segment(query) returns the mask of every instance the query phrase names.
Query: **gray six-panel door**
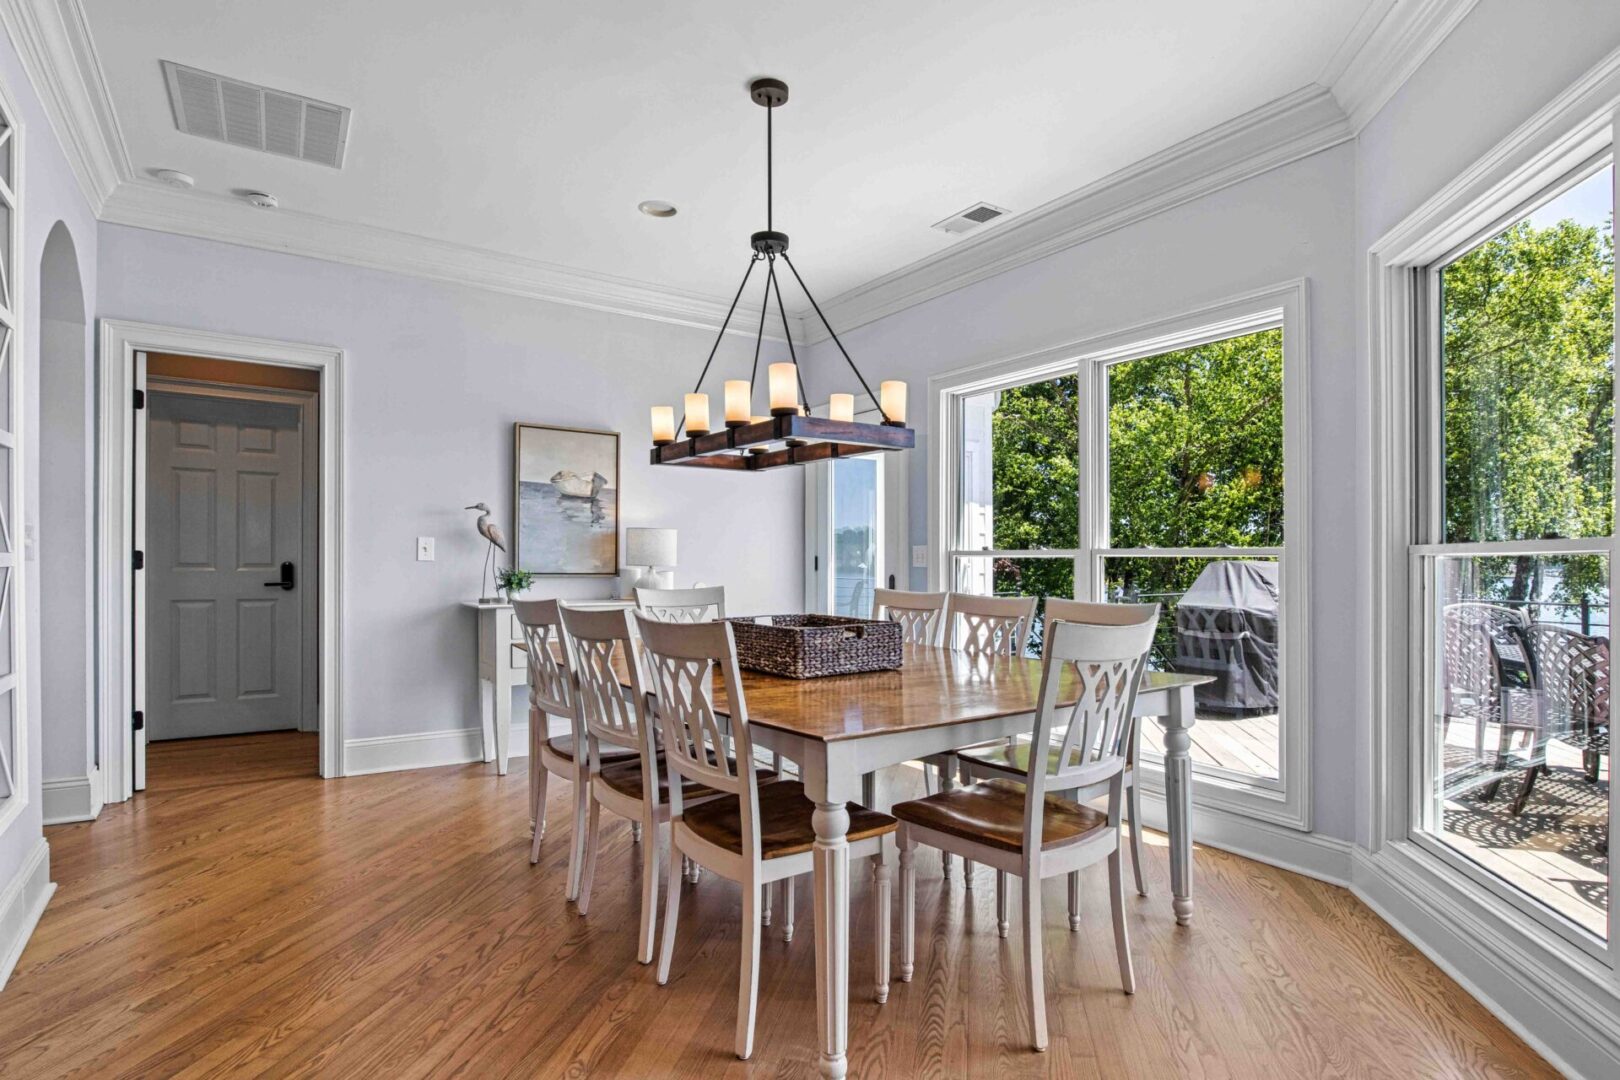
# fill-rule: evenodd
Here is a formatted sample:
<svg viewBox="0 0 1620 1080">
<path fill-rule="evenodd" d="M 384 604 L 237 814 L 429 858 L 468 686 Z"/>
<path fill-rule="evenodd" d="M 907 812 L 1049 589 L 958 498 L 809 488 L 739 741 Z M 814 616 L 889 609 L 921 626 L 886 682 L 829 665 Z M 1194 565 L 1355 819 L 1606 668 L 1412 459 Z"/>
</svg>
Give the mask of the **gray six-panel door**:
<svg viewBox="0 0 1620 1080">
<path fill-rule="evenodd" d="M 155 391 L 149 397 L 147 513 L 147 732 L 153 740 L 298 728 L 302 709 L 301 595 L 306 568 L 302 566 L 303 467 L 299 409 L 293 405 Z"/>
</svg>

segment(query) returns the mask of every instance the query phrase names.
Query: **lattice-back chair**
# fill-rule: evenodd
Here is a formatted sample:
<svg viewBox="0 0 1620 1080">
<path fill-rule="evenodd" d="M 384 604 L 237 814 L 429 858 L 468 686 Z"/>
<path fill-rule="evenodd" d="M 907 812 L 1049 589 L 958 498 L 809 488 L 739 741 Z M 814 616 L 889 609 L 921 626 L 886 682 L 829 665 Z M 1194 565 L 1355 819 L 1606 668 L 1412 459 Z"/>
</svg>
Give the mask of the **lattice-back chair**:
<svg viewBox="0 0 1620 1080">
<path fill-rule="evenodd" d="M 1037 597 L 990 597 L 954 592 L 948 594 L 944 615 L 943 643 L 976 661 L 1001 657 L 1022 657 L 1028 648 L 1038 601 Z M 953 751 L 929 755 L 923 758 L 925 788 L 928 792 L 952 790 L 960 766 Z M 953 856 L 946 852 L 942 857 L 942 874 L 947 881 L 952 877 Z M 972 888 L 973 876 L 970 864 L 964 877 L 967 887 Z"/>
<path fill-rule="evenodd" d="M 513 601 L 513 613 L 521 626 L 526 650 L 530 692 L 529 774 L 532 833 L 530 864 L 537 864 L 545 832 L 548 779 L 552 775 L 574 783 L 574 827 L 571 839 L 568 881 L 565 895 L 570 902 L 578 898 L 582 866 L 589 772 L 589 757 L 571 661 L 570 646 L 561 620 L 561 604 L 555 599 Z M 570 728 L 568 735 L 549 738 L 548 714 L 567 718 Z M 611 746 L 603 751 L 604 760 L 621 761 L 635 757 L 635 750 Z"/>
<path fill-rule="evenodd" d="M 635 588 L 637 609 L 648 618 L 664 622 L 691 623 L 726 619 L 725 592 L 723 585 L 697 588 L 673 589 Z"/>
<path fill-rule="evenodd" d="M 1454 717 L 1468 718 L 1474 723 L 1476 756 L 1483 754 L 1484 725 L 1498 722 L 1501 714 L 1501 690 L 1496 640 L 1502 629 L 1510 627 L 1527 629 L 1530 621 L 1521 610 L 1500 605 L 1471 601 L 1450 603 L 1444 607 L 1442 643 L 1444 700 L 1443 713 L 1445 726 Z"/>
<path fill-rule="evenodd" d="M 952 593 L 948 597 L 945 618 L 945 644 L 975 658 L 1024 655 L 1032 632 L 1038 597 L 988 597 L 962 593 Z"/>
<path fill-rule="evenodd" d="M 1104 859 L 1108 861 L 1113 925 L 1121 982 L 1126 993 L 1134 993 L 1120 854 L 1120 825 L 1125 798 L 1123 778 L 1135 729 L 1135 701 L 1157 620 L 1124 626 L 1103 626 L 1055 621 L 1046 632 L 1044 666 L 1027 770 L 1021 779 L 996 778 L 893 807 L 898 818 L 903 912 L 900 975 L 907 982 L 915 966 L 915 846 L 924 843 L 989 865 L 1022 881 L 1024 953 L 1034 1048 L 1041 1051 L 1047 1044 L 1043 956 L 1042 880 L 1075 872 Z M 1101 786 L 1108 791 L 1107 813 L 1050 792 L 1087 790 Z M 1004 889 L 999 917 L 1005 921 Z"/>
<path fill-rule="evenodd" d="M 1046 602 L 1045 619 L 1048 628 L 1061 621 L 1097 626 L 1132 626 L 1146 624 L 1157 627 L 1161 612 L 1160 605 L 1097 603 L 1050 597 Z M 1009 743 L 992 743 L 959 751 L 960 775 L 964 784 L 997 777 L 1019 778 L 1027 771 L 1030 745 L 1027 739 L 1020 737 Z M 1140 796 L 1137 781 L 1137 753 L 1140 735 L 1138 731 L 1129 742 L 1123 783 L 1126 795 L 1125 818 L 1129 825 L 1133 873 L 1138 894 L 1148 896 L 1142 862 Z M 1070 929 L 1079 928 L 1078 874 L 1070 876 Z M 1067 794 L 1076 801 L 1084 802 L 1104 793 L 1095 789 Z M 997 873 L 998 899 L 1005 908 L 1005 875 Z M 974 871 L 969 862 L 965 869 L 970 881 Z M 1052 756 L 1049 761 L 1054 767 L 1059 759 Z M 1006 922 L 1004 912 L 1000 921 L 1004 929 Z"/>
<path fill-rule="evenodd" d="M 680 882 L 676 852 L 742 886 L 742 941 L 735 1049 L 739 1059 L 751 1056 L 758 985 L 762 892 L 772 883 L 812 872 L 815 807 L 798 782 L 782 780 L 762 784 L 758 771 L 738 764 L 751 761 L 753 746 L 731 624 L 722 622 L 687 625 L 658 622 L 637 614 L 637 626 L 652 679 L 670 784 L 670 862 L 657 982 L 668 982 L 678 923 Z M 849 858 L 873 857 L 875 921 L 877 929 L 878 1001 L 887 997 L 889 881 L 882 860 L 882 837 L 896 828 L 895 819 L 849 803 Z M 687 802 L 678 778 L 705 786 L 719 796 L 696 806 Z M 725 691 L 724 722 L 714 700 L 717 676 Z M 737 756 L 728 754 L 727 728 Z"/>
<path fill-rule="evenodd" d="M 915 592 L 878 588 L 873 593 L 873 618 L 897 623 L 901 626 L 904 641 L 912 644 L 939 645 L 945 622 L 944 614 L 949 594 L 944 592 Z"/>
<path fill-rule="evenodd" d="M 1531 737 L 1541 743 L 1530 750 L 1531 765 L 1527 768 L 1511 810 L 1516 816 L 1522 812 L 1539 773 L 1545 772 L 1545 741 L 1555 740 L 1581 750 L 1586 780 L 1596 783 L 1603 756 L 1607 754 L 1609 741 L 1610 653 L 1608 638 L 1582 634 L 1556 625 L 1535 622 L 1525 631 L 1532 657 L 1537 694 Z"/>
<path fill-rule="evenodd" d="M 577 905 L 580 915 L 588 915 L 599 848 L 599 820 L 602 807 L 630 821 L 641 834 L 641 915 L 637 960 L 649 964 L 654 956 L 659 856 L 658 829 L 669 820 L 668 778 L 657 749 L 656 726 L 648 700 L 649 690 L 627 612 L 622 610 L 593 611 L 563 607 L 562 620 L 573 647 L 578 702 L 589 749 L 590 774 L 583 868 Z M 684 795 L 689 804 L 717 794 L 696 784 L 687 786 Z M 638 756 L 630 760 L 606 761 L 607 750 L 629 750 Z"/>
</svg>

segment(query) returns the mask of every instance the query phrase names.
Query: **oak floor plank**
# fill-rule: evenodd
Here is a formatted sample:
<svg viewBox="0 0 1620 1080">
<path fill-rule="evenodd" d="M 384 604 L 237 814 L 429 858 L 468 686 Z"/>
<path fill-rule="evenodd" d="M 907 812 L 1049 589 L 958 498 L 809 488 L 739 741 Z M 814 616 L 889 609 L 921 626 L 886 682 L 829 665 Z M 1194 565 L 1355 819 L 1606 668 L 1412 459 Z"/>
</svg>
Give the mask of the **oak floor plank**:
<svg viewBox="0 0 1620 1080">
<path fill-rule="evenodd" d="M 541 864 L 527 864 L 526 783 L 521 767 L 502 779 L 483 764 L 322 782 L 315 775 L 315 737 L 289 734 L 157 744 L 150 749 L 150 791 L 86 824 L 48 829 L 57 892 L 0 999 L 0 1077 L 736 1077 L 815 1077 L 814 922 L 808 883 L 800 880 L 795 940 L 781 941 L 781 912 L 763 939 L 756 1055 L 747 1063 L 732 1057 L 741 904 L 736 887 L 711 874 L 683 887 L 681 922 L 670 986 L 635 961 L 641 860 L 626 823 L 606 816 L 592 914 L 584 919 L 562 900 L 570 828 L 567 784 L 554 785 Z M 882 1078 L 987 1075 L 1085 1080 L 1131 1075 L 1193 1077 L 1545 1077 L 1555 1072 L 1347 891 L 1207 848 L 1196 851 L 1199 911 L 1191 929 L 1172 921 L 1163 836 L 1146 834 L 1150 898 L 1127 898 L 1138 994 L 1120 993 L 1103 871 L 1083 874 L 1081 931 L 1069 932 L 1062 879 L 1042 888 L 1050 1050 L 1030 1052 L 1016 891 L 1009 938 L 996 936 L 993 876 L 981 868 L 973 890 L 941 880 L 937 856 L 918 857 L 917 971 L 912 983 L 892 982 L 887 1005 L 873 1002 L 871 880 L 866 864 L 852 866 L 851 1075 Z M 916 772 L 897 769 L 884 778 L 899 799 L 916 786 Z"/>
</svg>

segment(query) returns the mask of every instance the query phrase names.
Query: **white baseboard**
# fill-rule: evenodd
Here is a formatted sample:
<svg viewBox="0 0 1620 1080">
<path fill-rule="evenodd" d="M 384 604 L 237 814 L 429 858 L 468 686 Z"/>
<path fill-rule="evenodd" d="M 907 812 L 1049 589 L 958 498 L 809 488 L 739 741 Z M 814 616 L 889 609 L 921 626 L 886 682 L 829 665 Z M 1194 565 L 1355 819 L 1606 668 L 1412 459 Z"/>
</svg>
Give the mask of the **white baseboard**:
<svg viewBox="0 0 1620 1080">
<path fill-rule="evenodd" d="M 56 887 L 49 879 L 49 849 L 47 841 L 41 835 L 14 877 L 0 892 L 0 990 L 4 987 Z"/>
<path fill-rule="evenodd" d="M 95 820 L 103 806 L 101 777 L 98 770 L 87 776 L 47 779 L 42 782 L 42 807 L 43 825 L 53 825 Z"/>
<path fill-rule="evenodd" d="M 412 734 L 350 739 L 345 742 L 345 775 L 358 775 L 480 762 L 484 760 L 483 734 L 481 728 L 473 727 Z M 509 759 L 526 758 L 528 745 L 528 718 L 520 721 L 514 717 L 509 744 Z"/>
<path fill-rule="evenodd" d="M 1198 845 L 1217 848 L 1269 865 L 1339 886 L 1347 886 L 1351 883 L 1354 845 L 1350 842 L 1316 833 L 1309 833 L 1221 810 L 1194 806 L 1193 834 Z M 1144 825 L 1163 832 L 1167 825 L 1163 799 L 1144 788 L 1142 798 Z M 1195 877 L 1194 888 L 1195 903 L 1197 890 Z"/>
</svg>

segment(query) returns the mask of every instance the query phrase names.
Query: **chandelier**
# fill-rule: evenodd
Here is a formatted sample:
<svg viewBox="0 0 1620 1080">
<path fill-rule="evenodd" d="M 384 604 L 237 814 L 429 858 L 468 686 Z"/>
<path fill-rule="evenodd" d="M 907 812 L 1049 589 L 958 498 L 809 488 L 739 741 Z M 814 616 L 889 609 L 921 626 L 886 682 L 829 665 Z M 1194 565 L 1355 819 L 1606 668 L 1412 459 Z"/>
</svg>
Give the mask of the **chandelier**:
<svg viewBox="0 0 1620 1080">
<path fill-rule="evenodd" d="M 788 255 L 789 237 L 773 228 L 772 115 L 788 98 L 788 85 L 774 78 L 759 78 L 750 83 L 749 98 L 766 109 L 767 174 L 766 179 L 767 229 L 751 234 L 752 252 L 744 275 L 692 392 L 685 395 L 682 422 L 677 429 L 673 406 L 652 406 L 652 464 L 759 470 L 914 446 L 915 432 L 905 424 L 906 384 L 897 380 L 883 381 L 876 396 L 831 326 Z M 831 393 L 826 417 L 811 415 L 783 303 L 777 269 L 779 260 L 791 274 L 869 399 L 876 403 L 882 422 L 866 423 L 855 421 L 853 393 Z M 702 388 L 727 329 L 755 269 L 763 262 L 767 267 L 751 377 L 724 381 L 724 428 L 711 430 L 709 397 Z M 769 415 L 755 415 L 753 409 L 763 334 L 773 296 L 779 313 L 791 361 L 767 365 Z"/>
</svg>

